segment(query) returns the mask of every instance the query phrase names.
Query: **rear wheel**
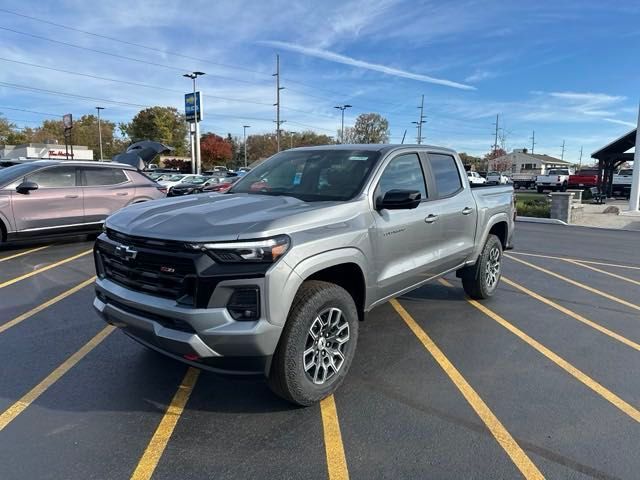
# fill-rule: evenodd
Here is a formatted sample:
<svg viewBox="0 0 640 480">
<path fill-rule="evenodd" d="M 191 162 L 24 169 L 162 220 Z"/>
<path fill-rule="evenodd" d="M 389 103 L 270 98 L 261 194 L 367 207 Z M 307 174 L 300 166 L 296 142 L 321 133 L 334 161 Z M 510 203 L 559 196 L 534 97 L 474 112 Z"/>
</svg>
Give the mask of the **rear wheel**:
<svg viewBox="0 0 640 480">
<path fill-rule="evenodd" d="M 543 193 L 544 189 L 543 187 L 537 187 L 537 192 L 539 193 Z"/>
<path fill-rule="evenodd" d="M 466 268 L 461 272 L 461 276 L 463 287 L 468 296 L 474 299 L 485 299 L 491 297 L 495 292 L 499 283 L 501 275 L 502 245 L 498 237 L 494 235 L 489 235 L 481 253 L 475 265 Z"/>
<path fill-rule="evenodd" d="M 308 281 L 302 285 L 295 298 L 273 360 L 268 380 L 270 388 L 279 396 L 297 405 L 306 406 L 314 404 L 333 393 L 343 381 L 352 362 L 355 352 L 358 334 L 358 314 L 354 301 L 348 292 L 335 284 L 321 281 Z"/>
</svg>

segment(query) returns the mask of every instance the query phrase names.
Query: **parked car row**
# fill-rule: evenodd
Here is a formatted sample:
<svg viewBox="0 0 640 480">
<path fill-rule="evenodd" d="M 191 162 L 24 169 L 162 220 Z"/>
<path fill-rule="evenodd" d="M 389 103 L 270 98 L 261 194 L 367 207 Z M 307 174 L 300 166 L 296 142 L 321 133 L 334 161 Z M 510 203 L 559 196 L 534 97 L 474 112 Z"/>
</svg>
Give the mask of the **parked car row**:
<svg viewBox="0 0 640 480">
<path fill-rule="evenodd" d="M 166 189 L 132 167 L 124 164 L 54 160 L 39 160 L 6 167 L 0 170 L 0 242 L 41 235 L 62 235 L 88 233 L 99 231 L 108 216 L 126 206 L 165 197 Z"/>
</svg>

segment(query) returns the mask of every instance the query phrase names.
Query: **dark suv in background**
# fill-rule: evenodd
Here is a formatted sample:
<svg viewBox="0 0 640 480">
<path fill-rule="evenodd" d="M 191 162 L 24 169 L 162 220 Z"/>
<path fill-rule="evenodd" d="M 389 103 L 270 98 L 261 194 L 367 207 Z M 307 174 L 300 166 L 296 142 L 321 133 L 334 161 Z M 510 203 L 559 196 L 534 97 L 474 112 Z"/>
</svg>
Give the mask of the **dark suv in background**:
<svg viewBox="0 0 640 480">
<path fill-rule="evenodd" d="M 42 160 L 12 166 L 0 170 L 0 242 L 41 235 L 63 235 L 99 231 L 104 220 L 113 213 L 128 205 L 164 197 L 166 190 L 132 167 L 124 164 L 54 160 Z"/>
</svg>

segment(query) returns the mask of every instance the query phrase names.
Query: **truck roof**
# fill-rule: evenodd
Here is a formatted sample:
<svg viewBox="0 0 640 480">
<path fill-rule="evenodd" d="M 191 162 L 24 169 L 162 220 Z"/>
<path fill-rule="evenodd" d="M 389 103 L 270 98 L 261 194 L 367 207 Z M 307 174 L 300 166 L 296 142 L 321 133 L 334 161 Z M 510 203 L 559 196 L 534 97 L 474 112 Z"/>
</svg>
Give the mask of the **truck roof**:
<svg viewBox="0 0 640 480">
<path fill-rule="evenodd" d="M 442 152 L 446 152 L 452 154 L 456 154 L 455 150 L 449 148 L 432 145 L 419 144 L 338 144 L 334 145 L 324 145 L 320 146 L 298 147 L 291 150 L 355 150 L 378 151 L 385 154 L 395 150 L 412 148 L 427 150 L 437 150 Z"/>
</svg>

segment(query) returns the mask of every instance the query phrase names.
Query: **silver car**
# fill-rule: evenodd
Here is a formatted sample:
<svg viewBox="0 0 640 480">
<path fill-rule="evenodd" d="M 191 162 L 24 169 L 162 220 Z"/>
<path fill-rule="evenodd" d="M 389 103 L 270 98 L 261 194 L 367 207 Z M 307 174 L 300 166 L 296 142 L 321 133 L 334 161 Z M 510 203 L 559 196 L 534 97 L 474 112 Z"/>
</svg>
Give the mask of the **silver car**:
<svg viewBox="0 0 640 480">
<path fill-rule="evenodd" d="M 50 160 L 27 162 L 0 170 L 0 243 L 8 241 L 42 235 L 64 235 L 99 231 L 105 219 L 113 213 L 128 205 L 165 197 L 166 190 L 133 168 L 125 164 Z"/>
</svg>

